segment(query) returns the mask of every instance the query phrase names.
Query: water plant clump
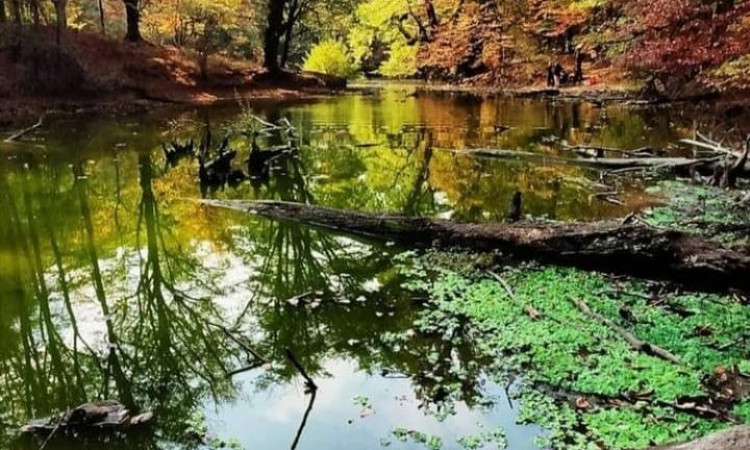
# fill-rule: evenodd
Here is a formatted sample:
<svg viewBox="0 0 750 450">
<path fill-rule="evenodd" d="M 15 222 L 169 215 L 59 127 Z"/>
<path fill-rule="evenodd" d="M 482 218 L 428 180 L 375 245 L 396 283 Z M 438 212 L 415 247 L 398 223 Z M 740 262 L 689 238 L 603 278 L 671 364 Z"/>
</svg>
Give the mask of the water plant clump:
<svg viewBox="0 0 750 450">
<path fill-rule="evenodd" d="M 681 181 L 663 181 L 646 190 L 651 193 L 664 199 L 664 204 L 653 208 L 646 214 L 645 220 L 654 226 L 680 230 L 702 235 L 732 247 L 747 247 L 750 243 L 747 224 L 750 219 L 750 201 L 745 193 L 739 192 L 734 195 L 730 195 L 719 187 L 688 183 Z"/>
<path fill-rule="evenodd" d="M 515 394 L 522 401 L 521 422 L 540 424 L 548 430 L 538 443 L 544 448 L 639 448 L 695 438 L 733 423 L 748 421 L 747 378 L 743 373 L 750 363 L 747 326 L 750 312 L 734 298 L 715 295 L 672 292 L 659 285 L 633 281 L 611 281 L 604 276 L 571 269 L 538 268 L 510 269 L 494 275 L 476 267 L 471 271 L 460 272 L 434 264 L 445 257 L 430 254 L 412 258 L 412 264 L 403 263 L 402 273 L 409 279 L 407 287 L 427 293 L 429 305 L 416 324 L 421 331 L 449 330 L 451 323 L 468 323 L 478 351 L 490 361 L 489 376 L 502 382 L 512 376 L 523 380 Z M 623 333 L 646 344 L 637 349 Z M 672 361 L 653 349 L 661 349 L 674 357 Z M 583 303 L 591 310 L 589 315 L 580 308 Z"/>
</svg>

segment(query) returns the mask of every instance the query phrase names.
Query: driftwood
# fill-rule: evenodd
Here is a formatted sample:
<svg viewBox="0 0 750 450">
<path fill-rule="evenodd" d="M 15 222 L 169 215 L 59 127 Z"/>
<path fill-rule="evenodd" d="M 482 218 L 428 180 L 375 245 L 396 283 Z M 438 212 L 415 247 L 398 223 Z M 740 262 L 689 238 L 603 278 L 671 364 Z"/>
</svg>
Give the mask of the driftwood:
<svg viewBox="0 0 750 450">
<path fill-rule="evenodd" d="M 634 349 L 650 355 L 658 357 L 676 364 L 681 364 L 679 358 L 670 352 L 660 347 L 642 341 L 628 331 L 601 315 L 592 311 L 586 303 L 582 300 L 572 299 L 573 303 L 586 315 L 603 325 L 609 328 L 618 334 Z"/>
<path fill-rule="evenodd" d="M 656 279 L 677 281 L 701 289 L 718 290 L 737 289 L 750 292 L 750 255 L 725 248 L 716 243 L 682 232 L 657 229 L 642 225 L 606 221 L 602 222 L 558 224 L 457 223 L 445 220 L 354 212 L 296 203 L 269 201 L 238 201 L 198 200 L 205 205 L 232 209 L 276 219 L 290 220 L 361 237 L 394 242 L 413 247 L 460 247 L 476 251 L 497 252 L 521 260 L 535 260 L 540 262 Z"/>
<path fill-rule="evenodd" d="M 643 147 L 630 150 L 626 150 L 612 147 L 587 145 L 579 145 L 573 146 L 562 144 L 563 148 L 571 151 L 581 156 L 589 158 L 592 157 L 597 157 L 601 158 L 605 156 L 606 153 L 613 153 L 623 155 L 627 157 L 636 157 L 640 156 L 645 157 L 653 156 L 654 152 L 650 147 Z"/>
</svg>

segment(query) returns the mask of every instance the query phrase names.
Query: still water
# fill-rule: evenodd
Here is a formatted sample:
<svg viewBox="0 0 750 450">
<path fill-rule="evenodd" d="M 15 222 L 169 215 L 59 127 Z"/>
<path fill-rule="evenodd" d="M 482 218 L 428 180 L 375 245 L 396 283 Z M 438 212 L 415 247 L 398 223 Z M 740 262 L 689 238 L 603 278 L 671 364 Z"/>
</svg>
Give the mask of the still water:
<svg viewBox="0 0 750 450">
<path fill-rule="evenodd" d="M 151 428 L 121 436 L 56 437 L 46 448 L 198 449 L 225 446 L 250 449 L 416 449 L 430 446 L 411 439 L 401 442 L 392 432 L 400 428 L 439 437 L 445 449 L 461 448 L 457 439 L 502 426 L 511 449 L 535 449 L 532 438 L 544 431 L 533 425 L 516 425 L 518 406 L 503 387 L 488 380 L 469 336 L 448 341 L 421 334 L 413 328 L 425 301 L 402 289 L 393 258 L 400 249 L 356 241 L 295 224 L 281 223 L 203 207 L 190 200 L 198 198 L 277 199 L 359 210 L 422 215 L 465 221 L 504 220 L 512 193 L 522 191 L 525 215 L 560 220 L 617 218 L 651 203 L 643 180 L 617 181 L 620 204 L 603 202 L 591 195 L 601 189 L 597 174 L 582 168 L 534 162 L 482 159 L 460 151 L 472 148 L 498 148 L 564 155 L 559 143 L 662 148 L 680 136 L 686 121 L 669 109 L 656 111 L 524 100 L 479 99 L 446 93 L 418 94 L 399 88 L 300 103 L 245 106 L 270 123 L 286 118 L 296 129 L 297 154 L 275 160 L 266 176 L 220 188 L 201 188 L 194 157 L 167 164 L 160 144 L 168 141 L 211 140 L 213 148 L 227 134 L 239 169 L 250 151 L 249 120 L 237 106 L 167 111 L 124 117 L 60 118 L 19 142 L 0 149 L 0 448 L 38 449 L 41 439 L 18 439 L 18 424 L 97 399 L 113 399 L 156 414 Z M 285 357 L 289 348 L 320 387 L 314 398 L 305 392 L 304 381 Z M 288 137 L 269 133 L 260 137 L 261 146 L 283 144 Z M 446 399 L 444 384 L 459 383 L 458 396 Z M 260 353 L 268 362 L 259 366 L 252 352 Z"/>
</svg>

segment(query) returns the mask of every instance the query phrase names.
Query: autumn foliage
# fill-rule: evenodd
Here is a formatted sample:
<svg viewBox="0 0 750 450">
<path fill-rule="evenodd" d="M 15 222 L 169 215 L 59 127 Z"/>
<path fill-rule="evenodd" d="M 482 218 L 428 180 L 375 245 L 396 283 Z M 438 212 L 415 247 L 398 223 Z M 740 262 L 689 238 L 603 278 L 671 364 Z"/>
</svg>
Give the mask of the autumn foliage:
<svg viewBox="0 0 750 450">
<path fill-rule="evenodd" d="M 334 70 L 352 76 L 400 78 L 414 77 L 500 87 L 546 85 L 547 67 L 559 63 L 571 74 L 578 54 L 583 73 L 583 84 L 610 86 L 618 83 L 661 87 L 662 91 L 682 93 L 690 89 L 750 89 L 750 0 L 251 0 L 166 0 L 157 2 L 144 0 L 62 0 L 51 2 L 23 0 L 30 5 L 38 5 L 38 15 L 33 8 L 14 11 L 15 0 L 0 0 L 0 50 L 22 47 L 16 27 L 35 30 L 57 24 L 57 40 L 74 30 L 121 38 L 133 27 L 134 16 L 126 6 L 136 4 L 139 32 L 148 43 L 172 48 L 198 65 L 204 82 L 213 62 L 225 60 L 264 61 L 267 68 L 293 70 L 306 67 L 331 72 L 332 61 L 341 67 Z M 58 42 L 65 53 L 74 51 L 74 40 Z M 34 47 L 25 42 L 26 54 Z"/>
<path fill-rule="evenodd" d="M 627 36 L 633 36 L 636 40 L 626 53 L 625 60 L 626 66 L 664 81 L 688 81 L 700 76 L 710 76 L 709 71 L 750 53 L 750 2 L 726 0 L 708 2 L 703 0 L 638 0 L 628 3 L 627 11 L 633 22 L 625 29 Z"/>
</svg>

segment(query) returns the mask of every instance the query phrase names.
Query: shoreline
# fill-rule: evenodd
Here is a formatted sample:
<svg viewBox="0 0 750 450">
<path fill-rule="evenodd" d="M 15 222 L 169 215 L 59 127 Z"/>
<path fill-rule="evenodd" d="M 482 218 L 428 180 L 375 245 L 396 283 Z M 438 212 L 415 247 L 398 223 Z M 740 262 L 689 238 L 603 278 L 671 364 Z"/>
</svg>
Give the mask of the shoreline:
<svg viewBox="0 0 750 450">
<path fill-rule="evenodd" d="M 110 96 L 85 98 L 35 97 L 19 97 L 0 100 L 0 135 L 10 133 L 14 128 L 37 121 L 40 117 L 63 116 L 74 114 L 90 114 L 104 112 L 111 114 L 133 114 L 171 107 L 197 107 L 245 102 L 310 100 L 338 95 L 343 91 L 327 88 L 308 88 L 294 89 L 281 87 L 253 87 L 224 92 L 198 91 L 184 97 L 170 97 L 140 96 L 123 94 Z"/>
<path fill-rule="evenodd" d="M 135 114 L 168 107 L 197 107 L 246 102 L 280 101 L 278 102 L 312 100 L 356 93 L 365 93 L 400 86 L 414 89 L 414 95 L 440 93 L 469 95 L 484 98 L 532 99 L 550 101 L 588 102 L 598 104 L 623 104 L 635 106 L 655 106 L 688 103 L 730 107 L 750 105 L 750 95 L 739 96 L 712 94 L 673 99 L 648 99 L 634 86 L 615 85 L 585 86 L 550 88 L 536 85 L 510 88 L 487 86 L 471 86 L 446 83 L 432 83 L 419 80 L 390 81 L 386 80 L 366 81 L 355 81 L 343 88 L 326 86 L 325 80 L 306 74 L 293 74 L 292 80 L 284 79 L 277 83 L 267 82 L 262 85 L 255 84 L 219 89 L 182 89 L 158 95 L 143 90 L 126 92 L 105 96 L 78 97 L 22 96 L 0 99 L 0 134 L 10 133 L 15 128 L 33 123 L 43 117 L 104 112 L 115 114 Z M 296 79 L 308 81 L 297 88 L 291 86 Z M 309 84 L 311 78 L 319 82 L 318 87 Z"/>
<path fill-rule="evenodd" d="M 444 93 L 463 94 L 486 98 L 506 98 L 577 102 L 586 101 L 598 104 L 624 104 L 636 106 L 656 106 L 688 103 L 703 104 L 750 105 L 750 92 L 741 91 L 693 93 L 678 97 L 646 97 L 639 86 L 632 84 L 600 84 L 592 86 L 567 86 L 559 88 L 553 88 L 538 84 L 532 85 L 507 87 L 445 83 L 434 83 L 422 80 L 406 80 L 393 82 L 386 80 L 353 81 L 349 86 L 348 90 L 363 91 L 386 88 L 390 83 L 400 84 L 413 88 L 418 96 L 421 93 Z"/>
</svg>

